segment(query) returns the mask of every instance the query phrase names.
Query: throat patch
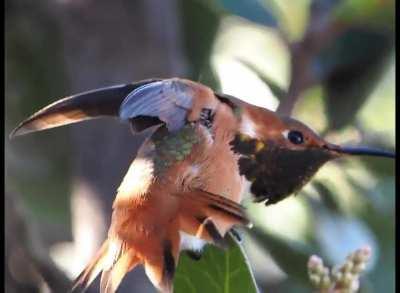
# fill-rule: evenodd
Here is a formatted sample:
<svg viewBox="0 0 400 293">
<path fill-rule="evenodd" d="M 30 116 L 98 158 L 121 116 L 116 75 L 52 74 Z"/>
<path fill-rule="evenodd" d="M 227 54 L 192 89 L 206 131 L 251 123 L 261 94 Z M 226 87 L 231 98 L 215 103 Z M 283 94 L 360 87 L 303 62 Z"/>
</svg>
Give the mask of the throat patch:
<svg viewBox="0 0 400 293">
<path fill-rule="evenodd" d="M 274 204 L 282 200 L 288 196 L 300 190 L 314 175 L 323 164 L 331 159 L 332 155 L 325 150 L 317 149 L 292 150 L 283 148 L 271 141 L 262 141 L 254 139 L 244 135 L 238 134 L 231 143 L 233 151 L 240 154 L 239 162 L 239 170 L 241 175 L 244 175 L 247 180 L 251 182 L 250 190 L 254 197 L 254 201 L 259 202 L 266 201 L 266 205 Z"/>
</svg>

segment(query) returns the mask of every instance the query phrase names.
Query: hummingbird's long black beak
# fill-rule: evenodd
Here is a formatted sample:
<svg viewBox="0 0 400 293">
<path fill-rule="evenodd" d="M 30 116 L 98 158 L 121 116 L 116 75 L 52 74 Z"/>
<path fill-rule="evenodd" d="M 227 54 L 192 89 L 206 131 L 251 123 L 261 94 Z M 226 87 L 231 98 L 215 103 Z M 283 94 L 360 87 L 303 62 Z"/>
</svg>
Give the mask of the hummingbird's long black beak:
<svg viewBox="0 0 400 293">
<path fill-rule="evenodd" d="M 339 154 L 357 155 L 364 156 L 373 156 L 380 157 L 395 158 L 395 152 L 386 151 L 368 147 L 364 147 L 360 146 L 361 147 L 345 146 L 340 146 L 331 144 L 327 144 L 326 147 L 328 150 L 333 151 Z"/>
</svg>

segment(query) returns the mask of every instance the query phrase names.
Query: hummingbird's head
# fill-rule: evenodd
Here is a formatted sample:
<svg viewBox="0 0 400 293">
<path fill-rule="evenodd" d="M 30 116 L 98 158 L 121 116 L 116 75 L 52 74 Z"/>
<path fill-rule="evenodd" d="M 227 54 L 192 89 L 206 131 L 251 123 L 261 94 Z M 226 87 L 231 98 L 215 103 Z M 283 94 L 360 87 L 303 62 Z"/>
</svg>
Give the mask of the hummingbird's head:
<svg viewBox="0 0 400 293">
<path fill-rule="evenodd" d="M 249 110 L 242 116 L 240 129 L 232 143 L 234 151 L 242 155 L 239 160 L 240 171 L 251 183 L 250 191 L 255 195 L 255 200 L 260 202 L 266 200 L 266 205 L 278 202 L 288 196 L 299 191 L 326 162 L 347 155 L 364 155 L 390 157 L 394 159 L 394 153 L 363 147 L 348 147 L 335 145 L 326 141 L 304 124 L 292 118 L 286 117 L 280 117 L 274 112 L 263 109 L 262 112 Z"/>
</svg>

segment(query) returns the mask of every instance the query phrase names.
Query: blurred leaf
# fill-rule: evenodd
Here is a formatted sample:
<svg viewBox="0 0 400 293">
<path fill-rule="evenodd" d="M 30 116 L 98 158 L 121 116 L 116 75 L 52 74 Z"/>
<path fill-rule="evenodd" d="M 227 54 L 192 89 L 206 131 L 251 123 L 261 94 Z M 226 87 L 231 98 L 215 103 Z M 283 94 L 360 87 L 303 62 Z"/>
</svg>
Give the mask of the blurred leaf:
<svg viewBox="0 0 400 293">
<path fill-rule="evenodd" d="M 307 125 L 312 126 L 312 129 L 318 133 L 323 134 L 327 127 L 327 120 L 325 112 L 323 92 L 323 88 L 320 86 L 313 86 L 308 89 L 304 90 L 302 96 L 297 102 L 292 114 L 292 116 L 301 121 Z M 312 113 L 312 115 L 309 114 Z"/>
<path fill-rule="evenodd" d="M 68 85 L 64 63 L 63 43 L 60 24 L 54 13 L 50 13 L 52 6 L 45 2 L 35 3 L 27 1 L 6 1 L 7 10 L 6 25 L 6 100 L 6 129 L 7 135 L 16 124 L 36 110 L 45 105 L 65 91 Z M 19 193 L 30 211 L 40 220 L 57 224 L 61 223 L 67 227 L 70 225 L 69 199 L 69 165 L 65 159 L 70 151 L 68 146 L 67 130 L 63 130 L 54 137 L 46 135 L 29 136 L 10 142 L 6 141 L 6 153 L 7 185 Z M 41 148 L 35 143 L 41 141 Z"/>
<path fill-rule="evenodd" d="M 267 26 L 273 27 L 277 27 L 277 21 L 271 9 L 264 4 L 259 0 L 217 0 L 218 3 L 227 11 L 254 22 Z"/>
<path fill-rule="evenodd" d="M 328 212 L 322 205 L 313 207 L 311 211 L 318 211 L 315 215 L 315 220 L 318 243 L 322 251 L 329 256 L 331 262 L 333 262 L 332 255 L 344 254 L 353 248 L 365 244 L 373 245 L 373 252 L 375 264 L 367 276 L 363 277 L 361 281 L 361 292 L 393 292 L 394 279 L 393 262 L 395 249 L 393 248 L 394 238 L 394 181 L 390 180 L 378 179 L 377 184 L 362 185 L 362 181 L 355 180 L 355 178 L 347 174 L 348 169 L 343 165 L 347 180 L 357 194 L 356 201 L 362 201 L 360 204 L 362 208 L 350 211 L 353 214 L 357 214 L 357 218 L 344 217 L 335 213 Z M 339 184 L 337 192 L 344 193 Z M 393 176 L 393 169 L 392 174 L 385 178 L 389 178 Z M 334 257 L 339 260 L 340 256 Z M 321 241 L 322 237 L 326 239 Z"/>
<path fill-rule="evenodd" d="M 310 247 L 298 242 L 287 240 L 257 228 L 254 228 L 247 232 L 266 252 L 270 253 L 274 260 L 284 272 L 288 274 L 288 279 L 292 278 L 301 283 L 308 284 L 307 263 L 309 256 L 315 253 Z"/>
<path fill-rule="evenodd" d="M 217 80 L 209 75 L 213 73 L 210 67 L 210 57 L 213 45 L 220 22 L 220 15 L 211 5 L 204 2 L 205 1 L 189 0 L 180 0 L 179 2 L 182 18 L 182 27 L 184 39 L 185 52 L 186 58 L 189 63 L 189 78 L 195 80 L 205 80 L 204 76 L 207 76 L 208 81 L 203 83 L 212 86 L 217 84 Z"/>
<path fill-rule="evenodd" d="M 213 67 L 209 64 L 206 65 L 201 71 L 199 76 L 197 80 L 201 83 L 208 86 L 214 90 L 217 91 L 221 91 L 221 86 L 219 78 Z"/>
<path fill-rule="evenodd" d="M 194 261 L 185 254 L 181 255 L 174 282 L 174 292 L 199 292 L 218 293 L 222 292 L 237 293 L 257 293 L 258 289 L 246 257 L 240 244 L 234 238 L 229 236 L 231 246 L 225 251 L 214 246 L 207 245 L 200 260 Z"/>
<path fill-rule="evenodd" d="M 295 42 L 300 40 L 304 33 L 309 19 L 309 10 L 310 0 L 299 0 L 293 1 L 283 0 L 266 0 L 275 13 L 279 26 L 280 30 L 282 31 L 284 36 L 287 41 Z"/>
<path fill-rule="evenodd" d="M 339 21 L 343 22 L 363 24 L 363 25 L 384 28 L 394 30 L 395 18 L 395 0 L 385 0 L 381 1 L 373 0 L 344 0 L 337 6 L 335 12 L 335 16 Z"/>
<path fill-rule="evenodd" d="M 366 167 L 374 172 L 374 174 L 380 178 L 387 176 L 393 176 L 395 169 L 395 162 L 394 160 L 384 159 L 376 157 L 364 157 L 366 158 L 362 158 L 362 162 L 366 165 Z"/>
<path fill-rule="evenodd" d="M 395 205 L 395 196 L 394 179 L 388 179 L 386 180 L 380 180 L 377 186 L 373 190 L 369 190 L 369 192 L 374 194 L 375 200 L 368 201 L 368 205 L 362 212 L 360 216 L 362 220 L 366 223 L 376 236 L 379 241 L 380 252 L 375 266 L 371 272 L 367 275 L 368 279 L 363 282 L 369 281 L 370 290 L 364 292 L 395 292 L 395 273 L 394 269 L 395 265 Z M 380 202 L 375 199 L 379 196 Z M 386 202 L 382 204 L 382 200 Z"/>
<path fill-rule="evenodd" d="M 35 108 L 48 102 L 52 98 L 60 94 L 60 90 L 65 89 L 67 84 L 63 61 L 63 49 L 59 23 L 56 20 L 54 16 L 48 13 L 49 8 L 44 4 L 16 1 L 7 1 L 6 34 L 5 38 L 7 39 L 5 50 L 7 58 L 6 71 L 7 94 L 8 98 L 5 100 L 7 108 L 11 110 L 5 112 L 7 123 L 15 124 L 25 118 L 24 116 Z"/>
<path fill-rule="evenodd" d="M 317 76 L 322 80 L 326 94 L 326 106 L 330 129 L 339 129 L 352 122 L 357 112 L 364 103 L 382 75 L 389 59 L 391 51 L 393 48 L 393 35 L 378 31 L 366 30 L 362 28 L 352 28 L 347 31 L 319 54 L 316 59 L 314 64 Z"/>
<path fill-rule="evenodd" d="M 394 35 L 380 30 L 372 30 L 361 27 L 354 27 L 348 29 L 335 40 L 323 49 L 317 57 L 316 64 L 315 63 L 316 68 L 323 78 L 325 78 L 339 69 L 356 67 L 369 66 L 371 62 L 374 63 L 381 59 L 383 54 L 384 57 L 389 53 L 393 46 L 393 41 Z"/>
<path fill-rule="evenodd" d="M 287 92 L 283 89 L 274 81 L 259 70 L 256 66 L 245 60 L 240 58 L 237 58 L 238 61 L 245 66 L 255 73 L 259 79 L 265 83 L 269 88 L 273 94 L 279 101 L 283 100 L 286 96 Z"/>
<path fill-rule="evenodd" d="M 380 179 L 373 189 L 367 188 L 363 185 L 358 182 L 353 178 L 349 177 L 348 180 L 349 184 L 362 196 L 360 198 L 362 202 L 364 209 L 361 209 L 361 214 L 363 214 L 363 210 L 368 209 L 373 209 L 373 213 L 378 214 L 382 214 L 386 212 L 393 207 L 394 203 L 394 178 L 388 177 L 384 177 Z M 374 227 L 367 221 L 366 221 L 370 228 Z M 376 231 L 373 232 L 377 235 Z"/>
<path fill-rule="evenodd" d="M 332 191 L 324 184 L 320 181 L 316 180 L 313 180 L 312 184 L 319 194 L 321 199 L 325 206 L 326 207 L 332 212 L 341 213 L 341 208 L 338 199 Z"/>
</svg>

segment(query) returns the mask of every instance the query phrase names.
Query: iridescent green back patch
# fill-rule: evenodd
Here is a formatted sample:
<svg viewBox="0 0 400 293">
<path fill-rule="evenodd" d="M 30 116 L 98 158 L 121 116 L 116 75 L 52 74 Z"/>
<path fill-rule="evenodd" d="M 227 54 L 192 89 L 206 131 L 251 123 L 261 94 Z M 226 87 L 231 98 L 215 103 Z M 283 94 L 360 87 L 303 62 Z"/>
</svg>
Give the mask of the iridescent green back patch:
<svg viewBox="0 0 400 293">
<path fill-rule="evenodd" d="M 155 145 L 156 155 L 154 159 L 155 160 L 156 170 L 161 171 L 175 163 L 184 160 L 192 151 L 194 145 L 201 141 L 198 135 L 194 126 L 188 124 L 186 125 L 178 131 L 173 133 L 168 132 L 163 135 L 158 135 L 152 139 Z"/>
</svg>

